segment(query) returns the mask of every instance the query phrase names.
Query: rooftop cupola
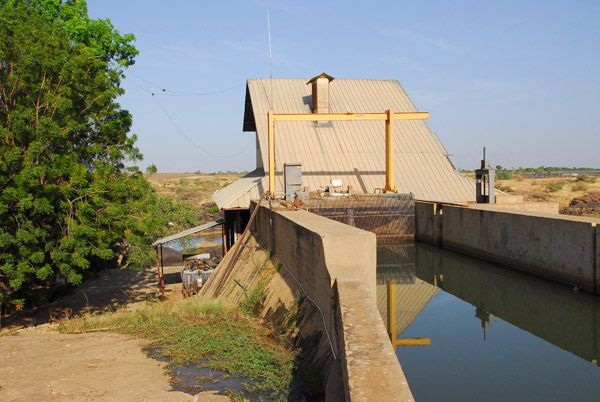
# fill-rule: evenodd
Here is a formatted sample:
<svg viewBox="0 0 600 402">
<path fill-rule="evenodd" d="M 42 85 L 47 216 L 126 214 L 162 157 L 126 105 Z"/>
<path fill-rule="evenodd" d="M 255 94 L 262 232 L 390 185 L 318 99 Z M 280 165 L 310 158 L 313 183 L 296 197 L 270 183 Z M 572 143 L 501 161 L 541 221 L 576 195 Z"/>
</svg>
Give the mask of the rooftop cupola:
<svg viewBox="0 0 600 402">
<path fill-rule="evenodd" d="M 324 73 L 323 73 L 306 82 L 312 85 L 312 105 L 313 113 L 317 113 L 319 114 L 326 113 L 330 113 L 330 101 L 329 84 L 335 78 Z"/>
</svg>

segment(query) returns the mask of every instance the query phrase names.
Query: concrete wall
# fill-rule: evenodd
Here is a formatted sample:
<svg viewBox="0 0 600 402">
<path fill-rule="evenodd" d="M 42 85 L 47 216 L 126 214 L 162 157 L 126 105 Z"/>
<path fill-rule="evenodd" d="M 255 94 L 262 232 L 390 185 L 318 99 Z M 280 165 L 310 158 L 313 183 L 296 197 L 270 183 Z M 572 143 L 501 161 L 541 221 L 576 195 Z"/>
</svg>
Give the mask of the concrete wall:
<svg viewBox="0 0 600 402">
<path fill-rule="evenodd" d="M 599 294 L 600 290 L 599 247 L 598 220 L 544 213 L 504 210 L 496 207 L 471 205 L 467 206 L 445 205 L 441 208 L 434 203 L 417 202 L 416 209 L 416 239 L 434 244 L 441 244 L 446 248 L 452 249 L 482 258 L 570 285 L 578 286 L 586 291 Z"/>
<path fill-rule="evenodd" d="M 324 313 L 327 328 L 332 337 L 337 359 L 341 362 L 342 374 L 346 400 L 409 401 L 413 399 L 404 375 L 392 347 L 376 306 L 376 238 L 374 234 L 303 211 L 270 211 L 267 202 L 260 206 L 251 230 L 269 245 L 275 257 L 288 268 L 301 284 L 306 293 L 316 302 Z"/>
</svg>

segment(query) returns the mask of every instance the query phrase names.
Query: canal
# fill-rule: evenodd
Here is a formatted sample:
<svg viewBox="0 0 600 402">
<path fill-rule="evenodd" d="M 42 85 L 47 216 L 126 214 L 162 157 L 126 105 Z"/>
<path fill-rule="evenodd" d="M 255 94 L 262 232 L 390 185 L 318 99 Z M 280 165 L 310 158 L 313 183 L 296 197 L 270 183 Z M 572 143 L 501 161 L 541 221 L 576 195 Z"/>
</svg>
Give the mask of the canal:
<svg viewBox="0 0 600 402">
<path fill-rule="evenodd" d="M 600 298 L 441 248 L 417 242 L 409 245 L 382 244 L 378 246 L 377 303 L 385 324 L 389 327 L 388 302 L 390 290 L 395 298 L 396 335 L 401 343 L 414 345 L 397 347 L 397 355 L 416 401 L 594 401 L 600 399 L 600 370 L 598 363 L 600 352 Z"/>
</svg>

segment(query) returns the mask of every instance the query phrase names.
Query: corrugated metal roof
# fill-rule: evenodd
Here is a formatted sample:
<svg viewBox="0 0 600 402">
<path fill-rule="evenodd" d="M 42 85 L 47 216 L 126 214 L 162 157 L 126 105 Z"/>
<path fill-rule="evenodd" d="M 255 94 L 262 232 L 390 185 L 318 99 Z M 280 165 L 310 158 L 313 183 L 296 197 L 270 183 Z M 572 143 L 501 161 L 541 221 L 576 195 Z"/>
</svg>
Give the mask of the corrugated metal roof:
<svg viewBox="0 0 600 402">
<path fill-rule="evenodd" d="M 268 189 L 268 178 L 265 176 L 264 169 L 260 168 L 251 172 L 222 189 L 215 192 L 212 197 L 218 207 L 224 209 L 247 208 L 249 207 L 251 199 L 259 199 Z"/>
<path fill-rule="evenodd" d="M 303 184 L 313 191 L 330 184 L 332 179 L 342 179 L 344 187 L 349 185 L 357 192 L 373 193 L 374 189 L 385 187 L 385 121 L 340 121 L 323 123 L 309 122 L 277 122 L 275 132 L 276 164 L 277 168 L 276 185 L 278 193 L 283 191 L 283 163 L 302 163 Z M 417 199 L 450 202 L 475 201 L 475 182 L 460 175 L 453 167 L 442 144 L 423 121 L 395 120 L 395 187 L 402 193 L 413 193 Z M 312 95 L 308 79 L 248 79 L 247 86 L 244 131 L 257 131 L 258 150 L 257 166 L 268 168 L 267 127 L 267 112 L 272 106 L 275 113 L 311 113 Z M 397 80 L 334 79 L 330 84 L 330 113 L 381 113 L 391 108 L 396 112 L 414 112 L 418 111 Z"/>
<path fill-rule="evenodd" d="M 182 238 L 216 226 L 221 224 L 225 221 L 222 219 L 218 219 L 218 220 L 199 226 L 191 228 L 181 232 L 165 237 L 159 239 L 155 241 L 152 245 L 154 247 L 158 245 L 168 243 L 168 242 Z"/>
</svg>

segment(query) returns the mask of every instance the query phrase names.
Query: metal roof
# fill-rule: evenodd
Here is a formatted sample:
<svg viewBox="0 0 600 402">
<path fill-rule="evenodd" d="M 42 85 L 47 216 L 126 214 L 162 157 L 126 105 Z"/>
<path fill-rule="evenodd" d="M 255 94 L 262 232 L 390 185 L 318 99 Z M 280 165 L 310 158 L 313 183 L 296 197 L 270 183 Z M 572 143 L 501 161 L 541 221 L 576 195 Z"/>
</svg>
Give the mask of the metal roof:
<svg viewBox="0 0 600 402">
<path fill-rule="evenodd" d="M 264 169 L 260 168 L 249 173 L 245 176 L 237 180 L 233 183 L 215 192 L 212 197 L 219 208 L 225 209 L 248 208 L 250 204 L 250 199 L 258 199 L 267 191 L 269 178 L 265 177 Z"/>
<path fill-rule="evenodd" d="M 283 163 L 302 163 L 303 186 L 308 186 L 312 192 L 331 183 L 331 179 L 342 179 L 344 188 L 350 184 L 355 192 L 370 193 L 385 186 L 385 121 L 336 121 L 332 122 L 277 122 L 275 130 L 276 178 L 277 193 L 283 191 Z M 454 169 L 443 146 L 435 134 L 431 132 L 424 121 L 395 120 L 395 184 L 400 193 L 413 193 L 417 199 L 434 201 L 457 202 L 473 201 L 475 197 L 475 182 L 462 176 Z M 249 79 L 247 83 L 244 131 L 257 131 L 257 168 L 268 167 L 267 130 L 267 112 L 272 107 L 275 113 L 312 113 L 312 90 L 306 79 Z M 397 80 L 334 79 L 330 84 L 330 113 L 381 113 L 391 108 L 396 112 L 414 112 L 418 111 Z"/>
<path fill-rule="evenodd" d="M 155 241 L 152 245 L 154 247 L 158 245 L 167 243 L 174 240 L 191 235 L 198 232 L 217 226 L 223 223 L 225 221 L 222 219 L 218 219 L 218 220 L 199 226 L 180 232 L 176 234 L 161 238 Z"/>
</svg>

